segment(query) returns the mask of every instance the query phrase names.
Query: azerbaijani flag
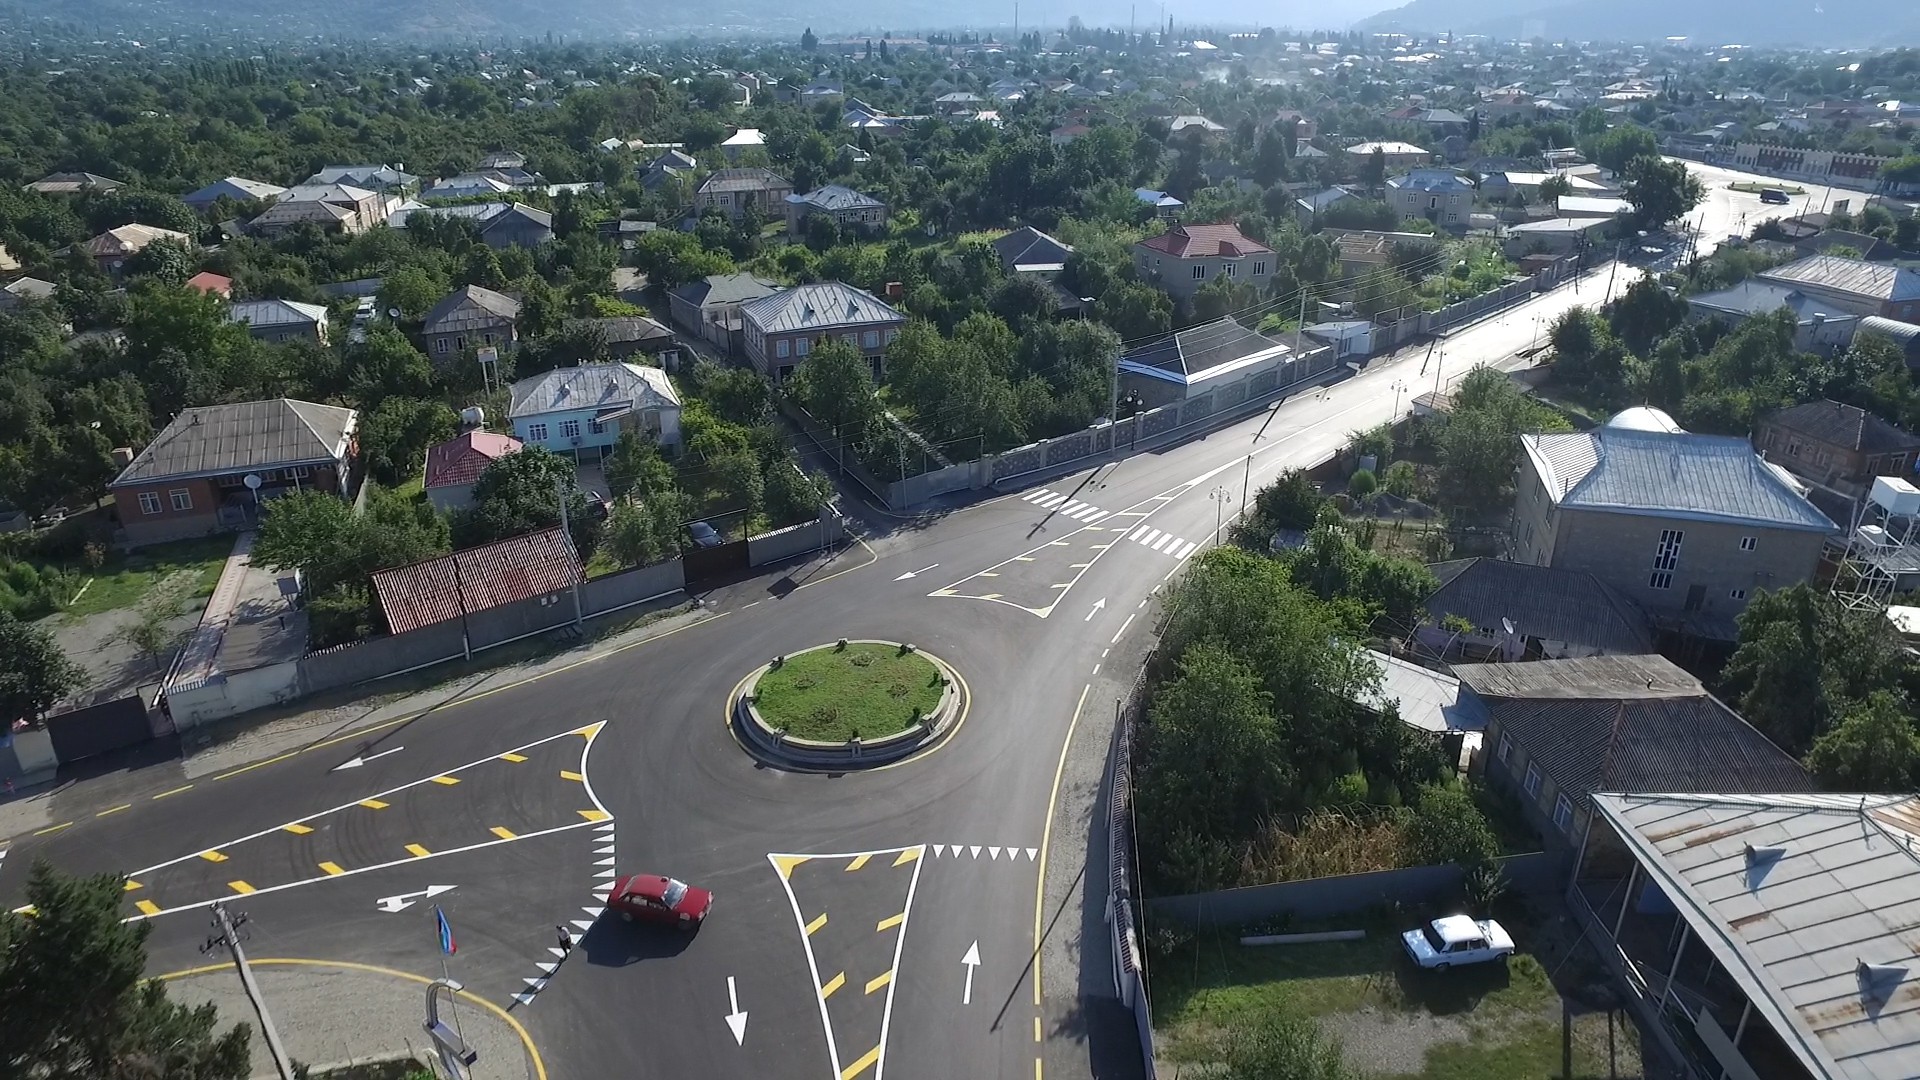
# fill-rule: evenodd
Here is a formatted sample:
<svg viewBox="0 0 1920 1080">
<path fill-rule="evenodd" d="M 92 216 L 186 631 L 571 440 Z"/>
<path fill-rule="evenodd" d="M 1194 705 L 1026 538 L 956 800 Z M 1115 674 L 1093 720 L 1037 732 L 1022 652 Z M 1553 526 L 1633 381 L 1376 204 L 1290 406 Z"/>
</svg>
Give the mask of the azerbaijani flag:
<svg viewBox="0 0 1920 1080">
<path fill-rule="evenodd" d="M 440 950 L 444 955 L 454 955 L 457 951 L 457 945 L 449 922 L 440 907 L 436 905 L 434 909 Z"/>
</svg>

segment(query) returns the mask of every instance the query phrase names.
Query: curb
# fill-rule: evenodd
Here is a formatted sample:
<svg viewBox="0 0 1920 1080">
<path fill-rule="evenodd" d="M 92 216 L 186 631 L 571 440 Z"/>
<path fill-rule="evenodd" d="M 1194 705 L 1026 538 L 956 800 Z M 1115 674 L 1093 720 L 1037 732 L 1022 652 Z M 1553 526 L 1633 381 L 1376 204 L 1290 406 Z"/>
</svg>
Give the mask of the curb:
<svg viewBox="0 0 1920 1080">
<path fill-rule="evenodd" d="M 846 644 L 875 644 L 909 649 L 931 663 L 946 682 L 938 705 L 916 726 L 884 738 L 835 743 L 789 737 L 783 730 L 773 728 L 754 707 L 754 692 L 760 679 L 773 665 L 763 665 L 741 682 L 727 712 L 744 749 L 765 763 L 793 771 L 810 772 L 840 772 L 884 765 L 905 759 L 941 741 L 964 710 L 964 686 L 954 669 L 941 658 L 899 642 L 874 639 L 846 639 Z M 800 650 L 790 655 L 838 648 L 837 642 Z"/>
</svg>

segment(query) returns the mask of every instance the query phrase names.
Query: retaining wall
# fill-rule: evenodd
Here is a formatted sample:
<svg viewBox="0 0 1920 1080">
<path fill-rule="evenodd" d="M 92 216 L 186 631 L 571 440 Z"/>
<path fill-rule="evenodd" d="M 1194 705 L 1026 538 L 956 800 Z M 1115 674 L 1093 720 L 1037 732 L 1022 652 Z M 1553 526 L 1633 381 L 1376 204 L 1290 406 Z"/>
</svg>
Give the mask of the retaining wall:
<svg viewBox="0 0 1920 1080">
<path fill-rule="evenodd" d="M 1207 893 L 1151 899 L 1146 903 L 1153 917 L 1205 928 L 1234 928 L 1282 915 L 1308 919 L 1329 918 L 1387 904 L 1439 902 L 1461 893 L 1464 871 L 1457 863 L 1286 882 Z M 1566 865 L 1561 854 L 1544 852 L 1503 857 L 1498 862 L 1515 892 L 1540 893 L 1561 890 L 1565 884 Z"/>
<path fill-rule="evenodd" d="M 819 521 L 798 524 L 747 539 L 748 564 L 755 567 L 780 561 L 813 551 L 844 540 L 849 535 L 838 515 L 825 511 Z"/>
</svg>

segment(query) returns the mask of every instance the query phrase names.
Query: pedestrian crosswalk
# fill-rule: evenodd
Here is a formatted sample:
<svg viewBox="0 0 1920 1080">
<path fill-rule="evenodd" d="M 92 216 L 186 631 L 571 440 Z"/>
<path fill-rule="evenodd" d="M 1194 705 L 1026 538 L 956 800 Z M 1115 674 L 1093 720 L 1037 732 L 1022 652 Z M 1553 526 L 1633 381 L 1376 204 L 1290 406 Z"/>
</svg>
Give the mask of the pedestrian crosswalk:
<svg viewBox="0 0 1920 1080">
<path fill-rule="evenodd" d="M 1084 502 L 1041 487 L 1027 493 L 1021 498 L 1042 508 L 1069 518 L 1091 524 L 1110 516 L 1109 512 Z"/>
<path fill-rule="evenodd" d="M 1164 532 L 1143 524 L 1134 528 L 1126 538 L 1158 552 L 1183 560 L 1192 554 L 1199 546 L 1197 542 L 1187 541 L 1176 535 Z"/>
</svg>

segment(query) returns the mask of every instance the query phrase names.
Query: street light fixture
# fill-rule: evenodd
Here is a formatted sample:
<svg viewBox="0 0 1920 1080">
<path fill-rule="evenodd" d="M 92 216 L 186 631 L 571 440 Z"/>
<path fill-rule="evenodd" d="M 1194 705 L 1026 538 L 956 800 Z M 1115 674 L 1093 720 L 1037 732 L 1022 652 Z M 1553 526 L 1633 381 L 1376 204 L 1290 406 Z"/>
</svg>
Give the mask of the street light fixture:
<svg viewBox="0 0 1920 1080">
<path fill-rule="evenodd" d="M 1222 515 L 1225 505 L 1232 503 L 1231 490 L 1222 484 L 1213 488 L 1209 493 L 1209 500 L 1216 502 L 1216 527 L 1214 531 L 1214 542 L 1217 546 L 1222 522 Z"/>
<path fill-rule="evenodd" d="M 1391 384 L 1391 388 L 1394 392 L 1394 403 L 1389 420 L 1390 424 L 1398 419 L 1398 403 L 1401 394 L 1409 388 L 1403 379 L 1397 379 Z"/>
</svg>

